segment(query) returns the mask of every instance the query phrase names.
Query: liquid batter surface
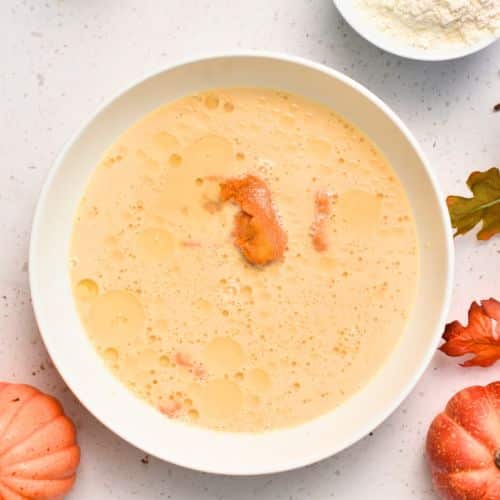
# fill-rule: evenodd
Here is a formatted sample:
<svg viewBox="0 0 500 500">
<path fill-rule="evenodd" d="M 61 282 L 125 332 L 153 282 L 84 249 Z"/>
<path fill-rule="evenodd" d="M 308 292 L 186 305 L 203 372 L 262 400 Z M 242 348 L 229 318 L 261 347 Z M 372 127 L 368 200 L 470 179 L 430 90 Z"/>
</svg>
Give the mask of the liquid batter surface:
<svg viewBox="0 0 500 500">
<path fill-rule="evenodd" d="M 336 407 L 366 384 L 391 352 L 404 329 L 413 302 L 418 270 L 416 231 L 406 194 L 390 166 L 368 137 L 328 109 L 298 96 L 269 89 L 216 89 L 166 104 L 127 130 L 109 150 L 94 171 L 75 218 L 70 253 L 71 278 L 77 307 L 88 335 L 110 369 L 131 390 L 169 417 L 224 431 L 261 431 L 300 424 Z M 231 186 L 248 176 L 265 194 L 269 218 L 261 218 L 254 202 L 249 210 L 236 196 L 221 198 L 221 186 Z M 264 253 L 248 245 L 268 240 L 254 236 L 261 226 L 268 231 L 269 241 L 281 245 Z M 262 266 L 250 262 L 252 254 L 260 255 Z"/>
</svg>

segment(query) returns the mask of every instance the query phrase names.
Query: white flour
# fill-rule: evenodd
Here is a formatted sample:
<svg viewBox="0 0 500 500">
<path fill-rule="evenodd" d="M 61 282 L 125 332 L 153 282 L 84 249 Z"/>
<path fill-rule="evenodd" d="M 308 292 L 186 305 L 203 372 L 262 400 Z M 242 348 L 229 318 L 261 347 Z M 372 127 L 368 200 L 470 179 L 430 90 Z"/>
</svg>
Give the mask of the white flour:
<svg viewBox="0 0 500 500">
<path fill-rule="evenodd" d="M 484 38 L 490 37 L 500 32 L 500 0 L 358 0 L 358 6 L 366 12 L 367 18 L 376 23 L 378 27 L 389 35 L 404 40 L 411 45 L 423 48 L 469 44 L 473 44 Z"/>
</svg>

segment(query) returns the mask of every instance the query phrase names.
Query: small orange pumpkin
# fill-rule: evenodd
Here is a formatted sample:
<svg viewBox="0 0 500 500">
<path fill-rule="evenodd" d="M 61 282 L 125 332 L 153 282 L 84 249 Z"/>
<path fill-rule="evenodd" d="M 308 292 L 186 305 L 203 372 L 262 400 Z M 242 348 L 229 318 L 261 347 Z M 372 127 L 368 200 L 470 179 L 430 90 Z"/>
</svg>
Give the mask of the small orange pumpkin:
<svg viewBox="0 0 500 500">
<path fill-rule="evenodd" d="M 76 431 L 72 422 L 64 413 L 58 401 L 28 385 L 0 383 L 0 500 L 45 499 L 61 499 L 73 486 L 80 457 L 80 451 L 76 441 Z"/>
<path fill-rule="evenodd" d="M 484 387 L 475 386 L 464 389 L 453 396 L 442 413 L 437 416 L 432 423 L 428 432 L 426 445 L 428 458 L 430 462 L 435 487 L 443 499 L 452 500 L 500 500 L 500 380 Z"/>
</svg>

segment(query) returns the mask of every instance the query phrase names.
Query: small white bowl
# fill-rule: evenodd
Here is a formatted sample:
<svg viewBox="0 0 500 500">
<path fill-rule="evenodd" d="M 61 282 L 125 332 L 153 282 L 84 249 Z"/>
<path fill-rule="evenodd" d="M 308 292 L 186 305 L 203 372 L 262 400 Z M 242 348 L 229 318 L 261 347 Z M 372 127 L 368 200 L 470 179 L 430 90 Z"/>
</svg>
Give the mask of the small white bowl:
<svg viewBox="0 0 500 500">
<path fill-rule="evenodd" d="M 333 3 L 346 21 L 358 34 L 374 45 L 385 51 L 405 58 L 424 61 L 443 61 L 455 59 L 467 56 L 482 50 L 496 41 L 500 35 L 493 35 L 480 40 L 476 43 L 449 47 L 435 47 L 423 48 L 414 46 L 402 40 L 396 38 L 378 28 L 375 22 L 372 22 L 353 0 L 333 0 Z"/>
<path fill-rule="evenodd" d="M 119 436 L 152 455 L 173 463 L 203 471 L 236 475 L 271 473 L 296 468 L 335 454 L 365 436 L 393 412 L 412 389 L 430 361 L 438 344 L 450 298 L 453 260 L 451 229 L 446 208 L 431 171 L 418 144 L 406 127 L 386 105 L 362 86 L 345 76 L 324 66 L 295 57 L 267 54 L 247 53 L 221 56 L 185 62 L 168 68 L 133 84 L 97 112 L 67 144 L 57 159 L 42 191 L 34 219 L 30 252 L 30 282 L 34 308 L 43 339 L 55 365 L 72 391 L 95 417 Z M 170 420 L 136 397 L 108 371 L 89 341 L 81 325 L 72 297 L 68 268 L 68 250 L 74 214 L 90 175 L 104 151 L 126 129 L 139 119 L 162 104 L 203 89 L 225 86 L 260 86 L 286 90 L 320 102 L 339 113 L 356 125 L 375 141 L 390 161 L 407 191 L 417 223 L 421 269 L 415 306 L 405 332 L 387 361 L 372 380 L 344 404 L 324 416 L 296 427 L 258 434 L 245 434 L 217 432 Z"/>
</svg>

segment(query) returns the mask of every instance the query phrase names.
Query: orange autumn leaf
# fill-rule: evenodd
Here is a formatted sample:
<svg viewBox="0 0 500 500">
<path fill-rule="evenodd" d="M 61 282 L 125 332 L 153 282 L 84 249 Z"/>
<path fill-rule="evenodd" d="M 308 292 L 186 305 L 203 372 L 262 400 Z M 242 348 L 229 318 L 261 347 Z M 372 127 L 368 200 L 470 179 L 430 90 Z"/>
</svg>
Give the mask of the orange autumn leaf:
<svg viewBox="0 0 500 500">
<path fill-rule="evenodd" d="M 445 331 L 443 337 L 446 341 L 440 348 L 445 354 L 455 357 L 471 354 L 475 355 L 460 365 L 465 367 L 474 366 L 480 366 L 484 367 L 492 365 L 500 359 L 500 302 L 492 298 L 489 299 L 481 301 L 481 305 L 475 302 L 471 305 L 468 315 L 468 323 L 465 327 L 459 321 L 454 321 L 446 325 Z"/>
</svg>

